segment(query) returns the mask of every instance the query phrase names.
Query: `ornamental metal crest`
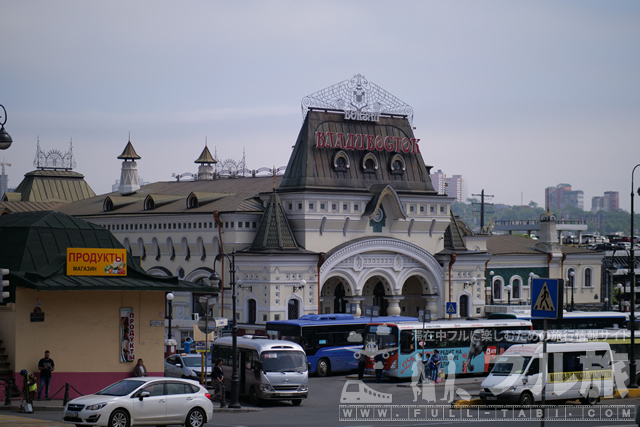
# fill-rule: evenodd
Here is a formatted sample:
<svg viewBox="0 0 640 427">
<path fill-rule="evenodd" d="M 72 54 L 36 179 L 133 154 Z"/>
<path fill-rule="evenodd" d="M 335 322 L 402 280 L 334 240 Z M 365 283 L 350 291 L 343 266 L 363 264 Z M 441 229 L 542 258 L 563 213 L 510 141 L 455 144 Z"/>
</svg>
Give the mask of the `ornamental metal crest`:
<svg viewBox="0 0 640 427">
<path fill-rule="evenodd" d="M 378 121 L 379 114 L 404 115 L 412 124 L 413 116 L 413 108 L 399 99 L 368 80 L 362 74 L 357 74 L 353 78 L 341 82 L 304 97 L 301 103 L 303 120 L 306 116 L 309 108 L 325 108 L 345 111 L 345 119 L 371 121 Z"/>
<path fill-rule="evenodd" d="M 77 166 L 73 156 L 72 147 L 72 142 L 71 140 L 69 150 L 64 154 L 58 150 L 51 150 L 45 154 L 40 147 L 38 138 L 37 145 L 36 155 L 33 163 L 34 167 L 42 170 L 46 169 L 61 170 L 71 170 Z"/>
</svg>

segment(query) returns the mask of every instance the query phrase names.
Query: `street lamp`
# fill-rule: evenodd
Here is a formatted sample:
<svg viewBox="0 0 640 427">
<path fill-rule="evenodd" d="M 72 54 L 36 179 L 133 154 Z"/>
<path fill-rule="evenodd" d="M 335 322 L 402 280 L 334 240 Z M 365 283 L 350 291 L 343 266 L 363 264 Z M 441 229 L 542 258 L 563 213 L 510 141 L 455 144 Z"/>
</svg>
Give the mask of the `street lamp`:
<svg viewBox="0 0 640 427">
<path fill-rule="evenodd" d="M 512 287 L 512 285 L 507 285 L 503 288 L 507 291 L 508 295 L 508 304 L 510 307 L 510 302 Z"/>
<path fill-rule="evenodd" d="M 609 308 L 609 298 L 607 297 L 604 298 L 605 305 L 605 309 L 606 311 L 610 311 Z"/>
<path fill-rule="evenodd" d="M 629 254 L 629 276 L 631 296 L 630 301 L 631 305 L 630 310 L 631 320 L 630 324 L 631 328 L 630 371 L 630 383 L 627 388 L 639 388 L 636 379 L 635 341 L 635 274 L 634 235 L 634 182 L 633 184 L 634 173 L 636 169 L 640 164 L 638 164 L 632 169 L 631 180 L 631 197 L 630 238 L 631 242 Z M 640 196 L 640 187 L 637 192 Z"/>
<path fill-rule="evenodd" d="M 570 311 L 573 312 L 574 310 L 574 286 L 575 276 L 575 272 L 576 271 L 572 270 L 569 273 L 569 284 L 571 288 L 571 300 Z"/>
<path fill-rule="evenodd" d="M 470 287 L 473 289 L 473 286 L 477 283 L 477 279 L 476 277 L 472 277 L 470 282 L 467 282 L 463 283 L 463 289 L 467 289 L 465 288 Z"/>
<path fill-rule="evenodd" d="M 2 121 L 0 130 L 0 150 L 4 150 L 9 148 L 13 142 L 11 137 L 5 129 L 4 126 L 7 120 L 7 115 L 6 110 L 4 106 L 0 104 L 4 112 L 4 121 Z"/>
<path fill-rule="evenodd" d="M 170 340 L 172 337 L 171 328 L 172 328 L 171 324 L 172 318 L 172 301 L 174 298 L 174 293 L 170 292 L 166 294 L 166 299 L 168 303 L 168 339 Z"/>
<path fill-rule="evenodd" d="M 224 257 L 229 261 L 230 284 L 232 292 L 232 354 L 233 361 L 232 366 L 231 389 L 231 401 L 228 408 L 241 408 L 239 401 L 239 385 L 237 351 L 237 333 L 236 310 L 236 291 L 235 268 L 235 250 L 233 250 L 230 258 L 226 253 L 219 253 L 215 258 L 213 264 L 213 272 L 209 279 L 212 286 L 216 287 L 221 281 L 220 275 L 215 270 L 215 266 L 217 261 Z"/>
</svg>

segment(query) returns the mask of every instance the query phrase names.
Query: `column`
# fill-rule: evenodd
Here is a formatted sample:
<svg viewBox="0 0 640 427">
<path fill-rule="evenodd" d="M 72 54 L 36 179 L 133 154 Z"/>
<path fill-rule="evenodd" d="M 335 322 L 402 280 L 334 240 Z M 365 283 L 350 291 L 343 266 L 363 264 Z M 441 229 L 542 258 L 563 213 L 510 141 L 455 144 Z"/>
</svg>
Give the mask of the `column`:
<svg viewBox="0 0 640 427">
<path fill-rule="evenodd" d="M 401 314 L 401 308 L 399 307 L 399 303 L 403 298 L 404 300 L 404 296 L 391 296 L 389 297 L 383 297 L 388 301 L 387 314 L 389 316 L 400 316 Z"/>
<path fill-rule="evenodd" d="M 362 302 L 366 299 L 362 296 L 359 297 L 345 297 L 346 301 L 350 303 L 357 304 L 357 311 L 354 315 L 354 317 L 361 317 L 363 312 L 362 306 Z"/>
</svg>

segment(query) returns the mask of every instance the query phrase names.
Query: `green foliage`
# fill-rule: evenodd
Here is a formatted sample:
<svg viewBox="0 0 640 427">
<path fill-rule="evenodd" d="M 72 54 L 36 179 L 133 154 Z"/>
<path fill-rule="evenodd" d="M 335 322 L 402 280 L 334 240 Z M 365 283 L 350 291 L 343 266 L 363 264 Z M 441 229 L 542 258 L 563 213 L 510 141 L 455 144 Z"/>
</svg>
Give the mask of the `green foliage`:
<svg viewBox="0 0 640 427">
<path fill-rule="evenodd" d="M 587 212 L 574 207 L 570 207 L 565 209 L 552 212 L 557 215 L 558 219 L 571 220 L 582 220 L 587 222 L 589 232 L 598 232 L 602 235 L 612 234 L 621 232 L 625 235 L 629 235 L 630 229 L 630 213 L 623 210 L 612 212 L 599 211 L 595 214 L 591 212 Z M 537 220 L 545 210 L 537 206 L 535 202 L 531 201 L 528 206 L 494 206 L 490 208 L 496 213 L 485 213 L 485 226 L 489 225 L 492 218 L 496 221 L 519 220 Z M 469 203 L 452 203 L 452 209 L 454 214 L 462 218 L 469 227 L 478 232 L 480 224 L 480 204 L 473 205 L 471 201 L 480 202 L 469 198 Z M 634 226 L 637 236 L 640 226 L 640 213 L 635 213 L 634 218 Z"/>
</svg>

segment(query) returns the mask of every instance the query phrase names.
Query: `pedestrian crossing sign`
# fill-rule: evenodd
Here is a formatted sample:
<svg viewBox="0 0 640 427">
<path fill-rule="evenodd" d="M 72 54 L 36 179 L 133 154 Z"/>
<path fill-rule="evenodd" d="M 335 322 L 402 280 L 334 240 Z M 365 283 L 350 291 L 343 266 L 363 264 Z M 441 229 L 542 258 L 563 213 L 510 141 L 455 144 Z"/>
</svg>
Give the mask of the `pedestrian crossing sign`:
<svg viewBox="0 0 640 427">
<path fill-rule="evenodd" d="M 457 312 L 456 303 L 454 302 L 447 302 L 446 305 L 446 314 L 456 314 Z"/>
<path fill-rule="evenodd" d="M 562 319 L 563 291 L 563 280 L 559 279 L 540 278 L 536 278 L 532 280 L 531 318 Z"/>
</svg>

